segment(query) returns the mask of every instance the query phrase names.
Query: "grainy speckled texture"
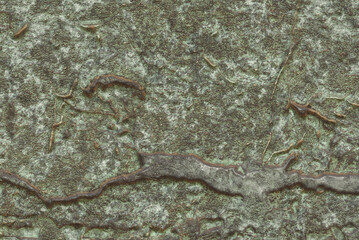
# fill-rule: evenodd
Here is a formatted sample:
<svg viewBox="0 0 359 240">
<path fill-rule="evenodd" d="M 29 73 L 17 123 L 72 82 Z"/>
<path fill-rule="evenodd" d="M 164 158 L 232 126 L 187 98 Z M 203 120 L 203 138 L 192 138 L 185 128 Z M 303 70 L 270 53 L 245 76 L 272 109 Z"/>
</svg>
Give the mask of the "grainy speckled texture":
<svg viewBox="0 0 359 240">
<path fill-rule="evenodd" d="M 162 152 L 198 155 L 212 164 L 240 165 L 239 171 L 256 171 L 267 161 L 269 165 L 281 164 L 292 150 L 299 153 L 299 160 L 291 167 L 307 174 L 319 174 L 325 171 L 340 173 L 359 173 L 359 107 L 350 103 L 359 103 L 359 2 L 354 0 L 242 1 L 82 1 L 0 0 L 0 167 L 28 179 L 51 196 L 93 190 L 105 179 L 139 169 L 136 150 L 143 152 Z M 28 192 L 7 183 L 0 183 L 0 235 L 52 239 L 108 238 L 123 239 L 221 239 L 328 239 L 359 239 L 358 196 L 339 194 L 326 191 L 320 194 L 296 187 L 269 194 L 265 200 L 220 194 L 199 183 L 161 179 L 107 188 L 99 198 L 48 207 Z M 97 91 L 90 100 L 81 92 L 95 77 L 104 74 L 114 74 L 135 80 L 147 89 L 145 101 L 133 96 L 134 90 L 117 86 Z M 311 102 L 312 107 L 328 117 L 340 121 L 335 125 L 322 122 L 313 116 L 302 118 L 293 111 L 285 112 L 288 97 L 299 103 Z M 68 102 L 80 109 L 114 113 L 106 100 L 111 100 L 120 117 L 76 111 L 55 95 L 67 93 L 76 78 L 80 82 Z M 278 73 L 292 45 L 300 41 L 283 68 L 275 94 L 271 97 Z M 53 150 L 48 152 L 51 127 L 62 115 L 64 123 L 56 128 Z M 303 139 L 303 144 L 284 154 L 270 155 Z M 17 39 L 12 36 L 27 22 L 29 29 Z M 88 23 L 101 24 L 94 32 L 81 26 Z M 263 157 L 263 153 L 271 134 L 271 140 Z M 128 128 L 129 134 L 120 134 Z M 347 116 L 339 119 L 338 113 Z M 130 114 L 128 121 L 122 122 Z"/>
</svg>

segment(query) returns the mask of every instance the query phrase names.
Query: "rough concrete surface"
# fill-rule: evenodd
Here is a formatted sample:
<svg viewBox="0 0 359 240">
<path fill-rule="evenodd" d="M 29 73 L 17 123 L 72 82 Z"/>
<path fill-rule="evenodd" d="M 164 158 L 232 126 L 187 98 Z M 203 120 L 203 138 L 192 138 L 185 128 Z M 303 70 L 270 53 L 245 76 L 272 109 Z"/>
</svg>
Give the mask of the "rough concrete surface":
<svg viewBox="0 0 359 240">
<path fill-rule="evenodd" d="M 0 238 L 7 239 L 298 239 L 359 239 L 359 233 L 359 120 L 359 2 L 355 0 L 290 0 L 225 1 L 197 0 L 193 1 L 37 0 L 0 0 Z"/>
</svg>

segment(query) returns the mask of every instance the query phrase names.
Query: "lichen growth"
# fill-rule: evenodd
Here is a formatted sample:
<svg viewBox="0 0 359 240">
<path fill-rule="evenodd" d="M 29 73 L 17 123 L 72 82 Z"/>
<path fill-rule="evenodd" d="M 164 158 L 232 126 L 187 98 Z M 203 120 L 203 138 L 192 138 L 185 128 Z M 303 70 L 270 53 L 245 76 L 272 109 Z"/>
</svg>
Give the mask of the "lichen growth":
<svg viewBox="0 0 359 240">
<path fill-rule="evenodd" d="M 357 20 L 359 6 L 357 1 L 303 1 L 176 1 L 83 1 L 0 0 L 0 73 L 0 145 L 0 168 L 14 172 L 28 179 L 51 196 L 92 189 L 107 178 L 134 171 L 139 168 L 136 151 L 197 154 L 213 164 L 240 165 L 246 170 L 258 170 L 272 153 L 286 148 L 304 137 L 303 144 L 296 150 L 301 158 L 292 168 L 307 174 L 319 174 L 325 171 L 341 173 L 357 173 L 359 108 L 349 102 L 359 103 Z M 33 221 L 33 227 L 16 228 L 1 225 L 0 232 L 4 236 L 40 237 L 39 224 L 47 222 L 58 238 L 79 239 L 83 237 L 109 237 L 123 239 L 173 239 L 198 237 L 212 227 L 220 227 L 220 237 L 229 239 L 278 238 L 294 239 L 335 237 L 358 238 L 357 196 L 326 193 L 305 192 L 297 187 L 270 194 L 267 203 L 257 203 L 255 199 L 217 194 L 204 185 L 167 179 L 109 188 L 98 198 L 67 205 L 59 205 L 48 208 L 37 198 L 26 191 L 2 182 L 0 186 L 0 216 Z M 83 95 L 80 87 L 86 87 L 94 77 L 109 73 L 135 80 L 145 87 L 147 93 L 145 102 L 131 96 L 134 90 L 119 88 L 97 92 L 91 100 Z M 108 105 L 100 100 L 98 96 L 112 101 L 122 117 L 135 110 L 136 116 L 123 123 L 106 115 L 74 111 L 55 95 L 67 92 L 76 78 L 80 85 L 73 93 L 72 104 L 83 109 L 111 111 Z M 303 119 L 295 113 L 284 111 L 288 98 L 301 103 L 312 103 L 317 110 L 338 121 L 335 127 L 321 122 L 313 116 Z M 295 41 L 300 41 L 291 59 L 285 64 L 272 101 L 271 95 L 280 66 Z M 52 125 L 64 115 L 64 124 L 57 128 L 52 153 L 47 152 Z M 80 25 L 85 21 L 94 21 L 102 23 L 95 31 L 88 31 Z M 15 40 L 12 35 L 26 23 L 30 23 L 28 30 Z M 287 156 L 281 154 L 272 158 L 267 164 L 281 164 Z M 271 133 L 272 137 L 262 161 L 262 154 Z M 334 112 L 345 114 L 346 118 L 335 118 Z M 216 67 L 209 66 L 204 56 L 214 62 Z M 130 129 L 128 134 L 120 136 L 122 129 Z M 196 228 L 185 227 L 192 223 Z"/>
</svg>

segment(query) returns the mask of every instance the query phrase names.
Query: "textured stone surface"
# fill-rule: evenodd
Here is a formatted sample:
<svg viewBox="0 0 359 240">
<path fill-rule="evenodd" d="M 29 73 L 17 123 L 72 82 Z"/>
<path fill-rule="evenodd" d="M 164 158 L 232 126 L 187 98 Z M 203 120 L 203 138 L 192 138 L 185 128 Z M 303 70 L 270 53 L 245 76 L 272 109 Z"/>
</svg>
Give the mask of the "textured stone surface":
<svg viewBox="0 0 359 240">
<path fill-rule="evenodd" d="M 359 116 L 359 75 L 358 54 L 359 3 L 355 0 L 341 1 L 171 1 L 80 1 L 0 0 L 0 169 L 12 172 L 28 180 L 48 196 L 63 196 L 95 189 L 106 179 L 140 169 L 136 151 L 149 153 L 160 152 L 187 154 L 196 154 L 210 164 L 237 165 L 239 173 L 254 172 L 266 165 L 281 165 L 292 151 L 298 153 L 298 160 L 289 168 L 317 176 L 325 172 L 358 174 L 359 148 L 358 120 Z M 359 239 L 357 210 L 359 206 L 358 196 L 327 191 L 309 191 L 297 186 L 270 193 L 263 199 L 222 194 L 202 183 L 163 178 L 109 187 L 99 197 L 63 204 L 47 205 L 29 191 L 6 182 L 0 182 L 0 235 L 6 236 L 31 237 L 45 239 L 113 238 L 118 239 L 286 239 Z M 114 74 L 135 80 L 146 88 L 146 100 L 139 99 L 133 89 L 116 86 L 104 90 L 98 89 L 90 99 L 81 92 L 95 77 L 104 74 Z M 338 122 L 334 124 L 324 122 L 312 115 L 302 118 L 293 110 L 285 111 L 288 98 L 299 103 L 308 103 L 323 115 Z M 53 123 L 59 123 L 63 115 L 63 123 L 56 128 L 52 150 L 48 151 Z M 55 94 L 67 94 L 76 78 L 79 85 L 73 89 L 72 98 L 64 100 Z M 15 40 L 14 35 L 25 23 L 29 24 L 28 30 Z M 288 57 L 295 42 L 299 44 Z M 98 27 L 94 30 L 88 28 L 91 24 Z M 291 146 L 289 151 L 276 153 Z M 276 80 L 278 85 L 272 98 Z"/>
</svg>

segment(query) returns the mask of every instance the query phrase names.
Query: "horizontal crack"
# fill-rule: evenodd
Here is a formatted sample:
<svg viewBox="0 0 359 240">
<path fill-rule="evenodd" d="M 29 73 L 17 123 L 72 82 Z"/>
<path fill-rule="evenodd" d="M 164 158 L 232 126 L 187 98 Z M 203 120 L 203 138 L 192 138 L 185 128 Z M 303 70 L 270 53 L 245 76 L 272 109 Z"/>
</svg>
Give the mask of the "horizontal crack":
<svg viewBox="0 0 359 240">
<path fill-rule="evenodd" d="M 287 169 L 292 162 L 297 159 L 297 153 L 292 153 L 281 166 L 266 166 L 258 170 L 241 174 L 236 170 L 237 166 L 225 166 L 218 164 L 213 164 L 209 163 L 194 154 L 187 155 L 160 153 L 139 153 L 138 158 L 141 164 L 141 168 L 129 174 L 124 174 L 110 178 L 101 183 L 97 189 L 87 192 L 81 192 L 66 196 L 61 196 L 45 197 L 40 189 L 36 187 L 28 180 L 13 173 L 4 170 L 0 170 L 0 179 L 26 189 L 34 194 L 42 200 L 45 204 L 50 205 L 56 203 L 62 203 L 74 201 L 83 198 L 94 198 L 100 195 L 107 186 L 115 184 L 121 184 L 130 183 L 145 179 L 157 179 L 166 177 L 184 180 L 191 180 L 203 182 L 215 190 L 229 195 L 256 196 L 262 198 L 268 193 L 276 191 L 295 185 L 299 185 L 305 188 L 316 190 L 321 187 L 330 190 L 342 193 L 346 193 L 359 194 L 359 175 L 351 174 L 344 174 L 326 173 L 316 176 L 302 174 L 297 171 L 287 171 Z"/>
</svg>

